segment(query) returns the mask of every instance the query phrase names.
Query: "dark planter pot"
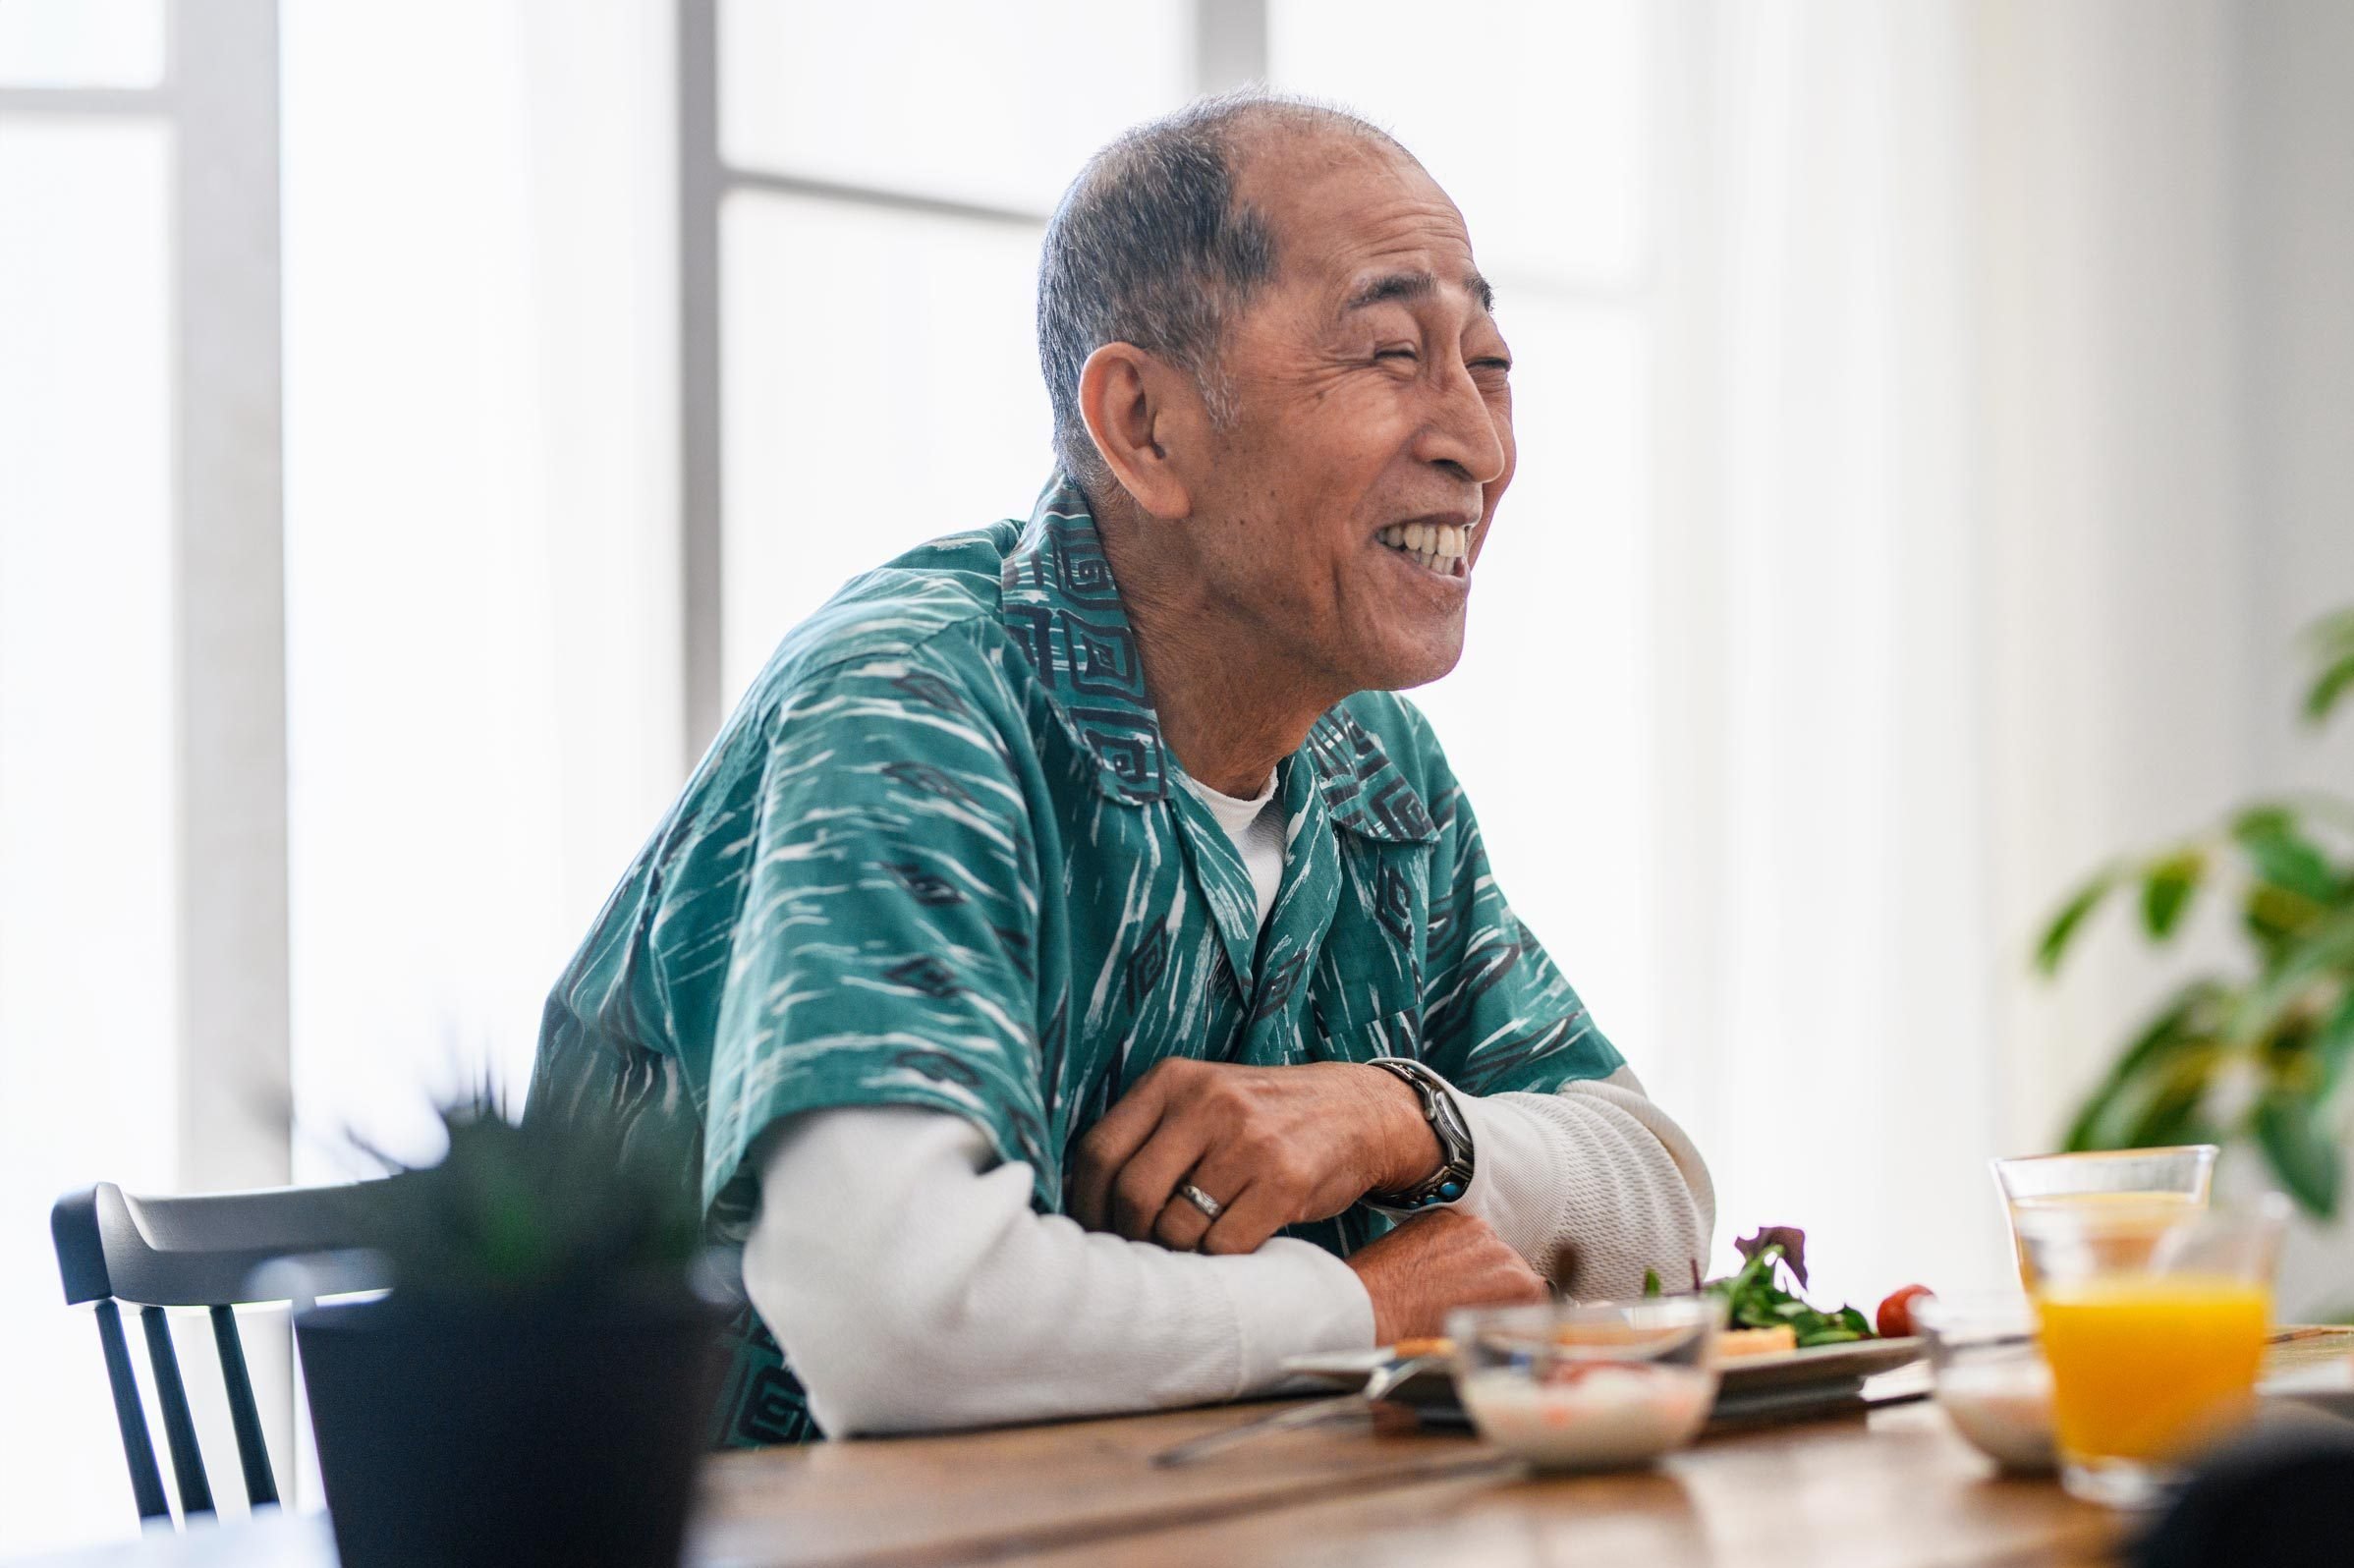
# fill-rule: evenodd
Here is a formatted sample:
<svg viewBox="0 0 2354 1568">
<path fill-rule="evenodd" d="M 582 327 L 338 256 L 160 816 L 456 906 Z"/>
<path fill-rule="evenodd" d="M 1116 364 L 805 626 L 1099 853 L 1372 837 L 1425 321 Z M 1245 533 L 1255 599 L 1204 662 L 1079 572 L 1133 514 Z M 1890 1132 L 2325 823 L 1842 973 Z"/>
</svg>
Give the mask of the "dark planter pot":
<svg viewBox="0 0 2354 1568">
<path fill-rule="evenodd" d="M 314 1309 L 298 1316 L 296 1328 L 327 1500 L 343 1568 L 545 1564 L 605 1568 L 676 1568 L 701 1455 L 707 1446 L 718 1366 L 715 1311 L 682 1288 L 675 1295 L 543 1296 L 502 1301 L 383 1300 Z"/>
</svg>

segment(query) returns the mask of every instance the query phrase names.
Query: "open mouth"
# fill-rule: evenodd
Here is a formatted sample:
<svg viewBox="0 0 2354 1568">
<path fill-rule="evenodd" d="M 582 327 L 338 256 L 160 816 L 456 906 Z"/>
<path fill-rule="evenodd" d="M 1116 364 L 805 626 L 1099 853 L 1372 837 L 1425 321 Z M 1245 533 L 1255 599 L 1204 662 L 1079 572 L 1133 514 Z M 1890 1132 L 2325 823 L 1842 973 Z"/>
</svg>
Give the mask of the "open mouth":
<svg viewBox="0 0 2354 1568">
<path fill-rule="evenodd" d="M 1380 543 L 1440 577 L 1461 578 L 1468 574 L 1468 553 L 1474 526 L 1415 523 L 1390 526 L 1376 535 Z"/>
</svg>

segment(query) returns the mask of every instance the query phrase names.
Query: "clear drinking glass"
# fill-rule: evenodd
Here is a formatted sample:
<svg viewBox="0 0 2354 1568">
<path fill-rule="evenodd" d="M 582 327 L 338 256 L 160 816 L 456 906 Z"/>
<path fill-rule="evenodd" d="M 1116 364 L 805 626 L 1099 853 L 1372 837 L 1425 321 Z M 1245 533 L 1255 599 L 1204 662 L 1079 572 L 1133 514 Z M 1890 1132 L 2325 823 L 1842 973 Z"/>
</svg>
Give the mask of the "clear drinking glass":
<svg viewBox="0 0 2354 1568">
<path fill-rule="evenodd" d="M 2152 1148 L 2054 1154 L 1994 1160 L 1991 1167 L 2006 1204 L 2023 1288 L 2033 1291 L 2036 1283 L 2029 1255 L 2019 1235 L 2022 1213 L 2124 1205 L 2142 1208 L 2170 1204 L 2203 1209 L 2209 1203 L 2217 1145 L 2195 1145 Z"/>
<path fill-rule="evenodd" d="M 2188 1455 L 2247 1417 L 2265 1353 L 2279 1242 L 2289 1213 L 2286 1200 L 2271 1194 L 2250 1205 L 2200 1209 L 2165 1202 L 2031 1209 L 2017 1215 L 2020 1239 L 2039 1283 L 2035 1294 L 2043 1348 L 2053 1377 L 2053 1424 L 2065 1486 L 2076 1495 L 2113 1506 L 2148 1506 L 2175 1482 Z"/>
<path fill-rule="evenodd" d="M 1725 1304 L 1716 1297 L 1685 1296 L 1625 1303 L 1559 1304 L 1459 1311 L 1448 1317 L 1458 1396 L 1482 1435 L 1545 1469 L 1606 1469 L 1646 1463 L 1690 1441 L 1707 1422 L 1716 1392 L 1715 1342 L 1725 1320 Z"/>
</svg>

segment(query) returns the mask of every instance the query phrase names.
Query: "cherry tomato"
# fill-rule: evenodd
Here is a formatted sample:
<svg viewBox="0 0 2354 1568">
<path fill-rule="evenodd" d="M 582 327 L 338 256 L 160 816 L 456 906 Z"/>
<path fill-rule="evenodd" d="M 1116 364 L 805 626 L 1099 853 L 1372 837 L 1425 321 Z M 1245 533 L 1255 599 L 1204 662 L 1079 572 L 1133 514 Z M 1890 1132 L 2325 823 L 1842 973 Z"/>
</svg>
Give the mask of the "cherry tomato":
<svg viewBox="0 0 2354 1568">
<path fill-rule="evenodd" d="M 1928 1297 L 1934 1299 L 1934 1292 L 1922 1284 L 1909 1284 L 1890 1294 L 1878 1308 L 1876 1325 L 1878 1333 L 1886 1338 L 1909 1337 L 1917 1331 L 1913 1316 L 1913 1305 L 1918 1298 Z"/>
</svg>

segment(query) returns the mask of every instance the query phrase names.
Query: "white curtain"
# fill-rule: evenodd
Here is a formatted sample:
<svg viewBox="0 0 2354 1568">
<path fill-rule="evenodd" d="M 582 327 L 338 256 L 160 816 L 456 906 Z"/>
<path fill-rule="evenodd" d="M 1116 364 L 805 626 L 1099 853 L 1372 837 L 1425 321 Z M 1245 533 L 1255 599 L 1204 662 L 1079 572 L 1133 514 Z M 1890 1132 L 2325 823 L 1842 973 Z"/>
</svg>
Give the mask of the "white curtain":
<svg viewBox="0 0 2354 1568">
<path fill-rule="evenodd" d="M 684 775 L 679 677 L 674 256 L 669 7 L 629 0 L 567 6 L 436 1 L 396 9 L 290 4 L 284 23 L 289 737 L 298 1177 L 351 1171 L 346 1130 L 412 1156 L 434 1149 L 430 1103 L 493 1070 L 520 1099 L 545 990 Z"/>
<path fill-rule="evenodd" d="M 2321 441 L 2290 452 L 2253 413 L 2273 396 L 2280 349 L 2313 321 L 2267 324 L 2252 268 L 2345 315 L 2342 257 L 2344 197 L 2348 156 L 2283 175 L 2265 155 L 2330 115 L 2312 53 L 2354 65 L 2354 28 L 2313 7 L 2235 8 L 2210 0 L 1812 2 L 1703 6 L 1667 115 L 1679 154 L 1659 422 L 1656 608 L 1663 1083 L 1714 1162 L 1729 1236 L 1765 1220 L 1809 1227 L 1826 1289 L 1865 1297 L 1915 1277 L 1947 1287 L 2000 1284 L 2007 1266 L 1985 1159 L 2052 1146 L 2070 1106 L 2170 970 L 2111 920 L 2057 987 L 2029 980 L 2033 934 L 2072 879 L 2111 854 L 2191 827 L 2238 794 L 2290 773 L 2281 642 L 2299 617 L 2354 589 L 2354 538 L 2318 475 L 2258 529 L 2248 501 L 2288 459 L 2330 460 Z M 2333 1255 L 2310 1242 L 2283 1281 L 2288 1310 L 2326 1293 Z M 2270 185 L 2278 222 L 2251 223 L 2242 191 Z M 2190 953 L 2230 952 L 2216 910 Z M 2294 581 L 2270 565 L 2284 548 L 2309 564 Z"/>
<path fill-rule="evenodd" d="M 1668 191 L 1653 556 L 1661 1030 L 1653 1088 L 1690 1122 L 1713 1165 L 1722 1206 L 1719 1246 L 1764 1222 L 1805 1226 L 1824 1289 L 1863 1298 L 1907 1278 L 1989 1273 L 2000 1257 L 1982 1173 L 1998 1110 L 1990 1050 L 1990 976 L 2000 956 L 1986 911 L 1980 534 L 1973 464 L 1967 34 L 1959 6 L 1829 3 L 1708 6 L 1668 73 Z"/>
</svg>

